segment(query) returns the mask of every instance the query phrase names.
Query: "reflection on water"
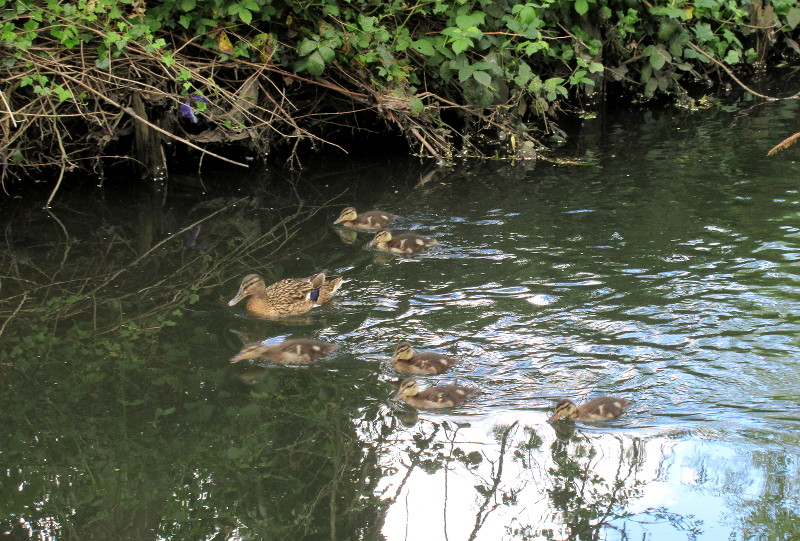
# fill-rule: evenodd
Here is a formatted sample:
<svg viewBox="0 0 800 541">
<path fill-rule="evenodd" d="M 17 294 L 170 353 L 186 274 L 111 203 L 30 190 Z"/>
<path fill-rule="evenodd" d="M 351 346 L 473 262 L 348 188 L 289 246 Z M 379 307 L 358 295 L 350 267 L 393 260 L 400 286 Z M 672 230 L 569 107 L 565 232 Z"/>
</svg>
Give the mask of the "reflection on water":
<svg viewBox="0 0 800 541">
<path fill-rule="evenodd" d="M 68 354 L 34 351 L 60 330 L 14 341 L 18 360 L 4 369 L 9 433 L 4 492 L 15 494 L 0 515 L 4 529 L 20 537 L 100 539 L 111 531 L 118 538 L 228 539 L 297 537 L 311 539 L 790 539 L 800 527 L 797 434 L 800 424 L 798 360 L 800 170 L 793 149 L 768 159 L 765 151 L 790 133 L 798 104 L 786 103 L 700 117 L 666 114 L 643 121 L 587 121 L 571 153 L 585 153 L 587 166 L 499 165 L 420 171 L 415 164 L 383 171 L 373 168 L 332 176 L 306 195 L 318 205 L 300 221 L 266 197 L 206 209 L 218 213 L 198 227 L 168 211 L 141 231 L 132 258 L 147 252 L 163 235 L 186 227 L 196 245 L 176 247 L 171 259 L 196 261 L 208 276 L 187 311 L 160 325 L 142 352 L 86 331 Z M 225 305 L 246 273 L 259 272 L 275 280 L 324 270 L 346 277 L 335 301 L 299 317 L 276 321 L 257 320 Z M 423 387 L 449 381 L 481 388 L 481 394 L 462 406 L 439 412 L 415 412 L 390 400 L 402 378 L 387 361 L 402 340 L 421 350 L 457 355 L 463 360 L 443 375 L 419 378 Z M 434 237 L 439 244 L 414 256 L 398 256 L 367 249 L 372 234 L 338 230 L 329 224 L 346 204 L 398 213 L 393 229 Z M 338 343 L 342 348 L 311 367 L 290 367 L 227 363 L 244 342 L 306 337 Z M 619 420 L 593 425 L 545 422 L 559 397 L 579 401 L 602 395 L 630 397 L 634 402 Z M 145 284 L 163 280 L 189 265 L 160 262 L 136 279 Z M 61 390 L 76 381 L 87 388 L 76 398 Z M 63 375 L 70 362 L 82 362 L 80 377 Z M 278 238 L 282 252 L 259 250 Z M 25 393 L 27 384 L 45 397 L 39 401 Z"/>
</svg>

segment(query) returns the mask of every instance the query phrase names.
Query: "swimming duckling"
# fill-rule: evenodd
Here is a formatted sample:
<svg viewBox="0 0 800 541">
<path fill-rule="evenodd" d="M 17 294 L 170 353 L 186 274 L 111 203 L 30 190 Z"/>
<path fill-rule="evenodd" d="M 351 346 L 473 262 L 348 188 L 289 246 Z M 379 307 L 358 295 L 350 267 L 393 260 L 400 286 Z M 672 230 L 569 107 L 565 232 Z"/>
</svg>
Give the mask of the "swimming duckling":
<svg viewBox="0 0 800 541">
<path fill-rule="evenodd" d="M 393 367 L 398 371 L 417 375 L 437 375 L 444 372 L 459 361 L 457 357 L 432 352 L 416 353 L 409 343 L 404 342 L 397 345 L 394 355 L 390 361 Z"/>
<path fill-rule="evenodd" d="M 370 243 L 370 246 L 375 246 L 377 249 L 397 253 L 415 253 L 422 249 L 436 244 L 437 240 L 410 233 L 401 234 L 394 237 L 388 229 L 381 229 L 376 234 L 374 238 Z"/>
<path fill-rule="evenodd" d="M 316 361 L 320 356 L 338 349 L 339 345 L 312 339 L 289 339 L 280 343 L 269 345 L 257 342 L 244 345 L 238 354 L 230 359 L 231 364 L 246 359 L 262 359 L 279 364 L 309 364 Z"/>
<path fill-rule="evenodd" d="M 401 383 L 399 391 L 393 400 L 403 400 L 408 404 L 416 408 L 429 409 L 435 409 L 452 407 L 460 404 L 467 399 L 476 395 L 479 391 L 478 389 L 451 384 L 432 387 L 420 391 L 417 381 L 412 378 L 408 378 Z"/>
<path fill-rule="evenodd" d="M 307 312 L 316 305 L 329 301 L 341 285 L 343 281 L 341 277 L 332 277 L 327 281 L 324 271 L 308 278 L 290 278 L 279 281 L 267 287 L 261 277 L 255 274 L 250 274 L 244 278 L 235 297 L 229 301 L 227 305 L 232 306 L 249 296 L 246 307 L 251 314 L 263 317 L 272 317 L 301 314 Z"/>
<path fill-rule="evenodd" d="M 335 224 L 340 224 L 345 227 L 369 231 L 375 231 L 384 227 L 391 221 L 397 217 L 397 215 L 378 210 L 365 211 L 359 215 L 354 207 L 346 207 L 334 223 Z"/>
<path fill-rule="evenodd" d="M 620 416 L 625 408 L 632 402 L 628 399 L 611 397 L 599 397 L 579 405 L 577 405 L 569 399 L 562 399 L 556 405 L 554 414 L 547 422 L 552 423 L 561 418 L 586 422 L 613 420 Z"/>
</svg>

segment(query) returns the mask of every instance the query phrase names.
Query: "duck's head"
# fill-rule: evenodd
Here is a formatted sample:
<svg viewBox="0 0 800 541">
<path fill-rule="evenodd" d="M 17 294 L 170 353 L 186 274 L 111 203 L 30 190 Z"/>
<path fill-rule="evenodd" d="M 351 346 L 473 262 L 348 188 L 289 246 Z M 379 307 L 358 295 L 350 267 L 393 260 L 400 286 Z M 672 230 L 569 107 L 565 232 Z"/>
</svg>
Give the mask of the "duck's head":
<svg viewBox="0 0 800 541">
<path fill-rule="evenodd" d="M 396 400 L 400 400 L 406 397 L 414 396 L 419 393 L 419 388 L 418 384 L 414 378 L 408 378 L 403 381 L 400 385 L 399 391 L 394 398 Z"/>
<path fill-rule="evenodd" d="M 400 360 L 408 360 L 412 358 L 414 354 L 414 350 L 410 344 L 405 342 L 399 344 L 396 348 L 393 359 Z"/>
<path fill-rule="evenodd" d="M 570 399 L 561 399 L 556 405 L 554 413 L 548 421 L 550 424 L 561 418 L 572 419 L 576 417 L 578 413 L 577 406 Z"/>
<path fill-rule="evenodd" d="M 356 209 L 353 207 L 346 207 L 341 211 L 340 215 L 333 224 L 338 224 L 347 221 L 352 221 L 356 219 L 358 215 Z"/>
<path fill-rule="evenodd" d="M 259 342 L 255 342 L 244 345 L 240 351 L 234 357 L 230 358 L 229 363 L 235 363 L 247 359 L 259 358 L 261 354 L 269 347 Z"/>
<path fill-rule="evenodd" d="M 377 231 L 373 239 L 370 243 L 371 246 L 381 243 L 389 242 L 392 238 L 391 232 L 386 229 L 382 229 Z"/>
<path fill-rule="evenodd" d="M 238 292 L 235 297 L 228 302 L 229 307 L 235 305 L 248 296 L 253 295 L 257 295 L 266 289 L 265 283 L 261 277 L 255 274 L 251 274 L 246 276 L 242 281 Z"/>
</svg>

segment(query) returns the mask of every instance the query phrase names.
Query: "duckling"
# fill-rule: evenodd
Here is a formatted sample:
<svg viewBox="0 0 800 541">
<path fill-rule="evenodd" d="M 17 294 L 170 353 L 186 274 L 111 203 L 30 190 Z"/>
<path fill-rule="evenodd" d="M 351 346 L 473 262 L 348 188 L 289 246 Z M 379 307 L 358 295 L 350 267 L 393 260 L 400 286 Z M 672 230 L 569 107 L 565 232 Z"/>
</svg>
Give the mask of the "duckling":
<svg viewBox="0 0 800 541">
<path fill-rule="evenodd" d="M 430 352 L 420 353 L 416 353 L 409 343 L 403 342 L 398 345 L 393 356 L 390 361 L 393 367 L 398 371 L 417 375 L 437 375 L 444 372 L 460 360 L 453 356 Z"/>
<path fill-rule="evenodd" d="M 611 397 L 599 397 L 579 405 L 577 405 L 569 399 L 562 399 L 556 405 L 554 414 L 547 422 L 552 423 L 561 418 L 586 422 L 613 420 L 620 416 L 625 408 L 632 402 L 628 399 Z"/>
<path fill-rule="evenodd" d="M 329 301 L 342 283 L 341 277 L 333 277 L 331 281 L 326 281 L 326 273 L 322 272 L 308 278 L 292 278 L 279 281 L 267 287 L 261 277 L 255 274 L 247 275 L 243 280 L 235 297 L 229 301 L 227 305 L 232 306 L 249 296 L 246 307 L 252 315 L 264 317 L 272 317 L 302 314 L 319 304 Z"/>
<path fill-rule="evenodd" d="M 335 224 L 340 224 L 345 227 L 362 230 L 371 231 L 375 231 L 384 227 L 391 221 L 399 216 L 379 210 L 374 210 L 368 211 L 358 214 L 354 207 L 346 207 L 334 223 Z"/>
<path fill-rule="evenodd" d="M 340 348 L 337 344 L 330 343 L 312 339 L 289 339 L 277 344 L 269 345 L 257 342 L 244 345 L 239 353 L 230 359 L 231 364 L 246 359 L 260 358 L 278 364 L 309 364 L 314 362 L 321 356 Z"/>
<path fill-rule="evenodd" d="M 399 391 L 393 400 L 403 400 L 408 404 L 416 408 L 429 409 L 435 409 L 452 407 L 460 404 L 469 398 L 479 393 L 478 389 L 451 384 L 432 387 L 420 391 L 417 381 L 412 378 L 408 378 L 401 383 Z"/>
<path fill-rule="evenodd" d="M 437 240 L 410 233 L 401 234 L 393 237 L 392 233 L 387 229 L 381 229 L 376 234 L 373 240 L 370 242 L 370 246 L 375 246 L 377 249 L 397 253 L 415 253 L 422 249 L 436 244 Z"/>
</svg>

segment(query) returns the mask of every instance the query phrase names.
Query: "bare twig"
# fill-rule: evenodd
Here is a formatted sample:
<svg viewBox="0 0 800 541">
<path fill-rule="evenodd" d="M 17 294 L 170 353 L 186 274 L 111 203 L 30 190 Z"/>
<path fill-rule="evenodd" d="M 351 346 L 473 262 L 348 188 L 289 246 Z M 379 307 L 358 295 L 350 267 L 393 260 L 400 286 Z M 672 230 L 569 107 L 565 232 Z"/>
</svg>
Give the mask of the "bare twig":
<svg viewBox="0 0 800 541">
<path fill-rule="evenodd" d="M 22 298 L 13 313 L 5 320 L 0 328 L 0 337 L 2 337 L 4 331 L 7 325 L 17 314 L 25 303 L 27 299 L 27 292 L 23 294 Z"/>
<path fill-rule="evenodd" d="M 799 132 L 785 139 L 777 145 L 770 150 L 767 155 L 771 156 L 782 150 L 786 149 L 795 143 L 800 139 L 800 132 Z"/>
<path fill-rule="evenodd" d="M 773 97 L 762 94 L 752 89 L 739 80 L 727 66 L 704 51 L 703 49 L 691 42 L 688 42 L 688 45 L 723 69 L 738 85 L 748 92 L 756 96 L 769 100 L 790 99 L 800 96 L 800 94 L 797 94 L 784 98 Z"/>
</svg>

